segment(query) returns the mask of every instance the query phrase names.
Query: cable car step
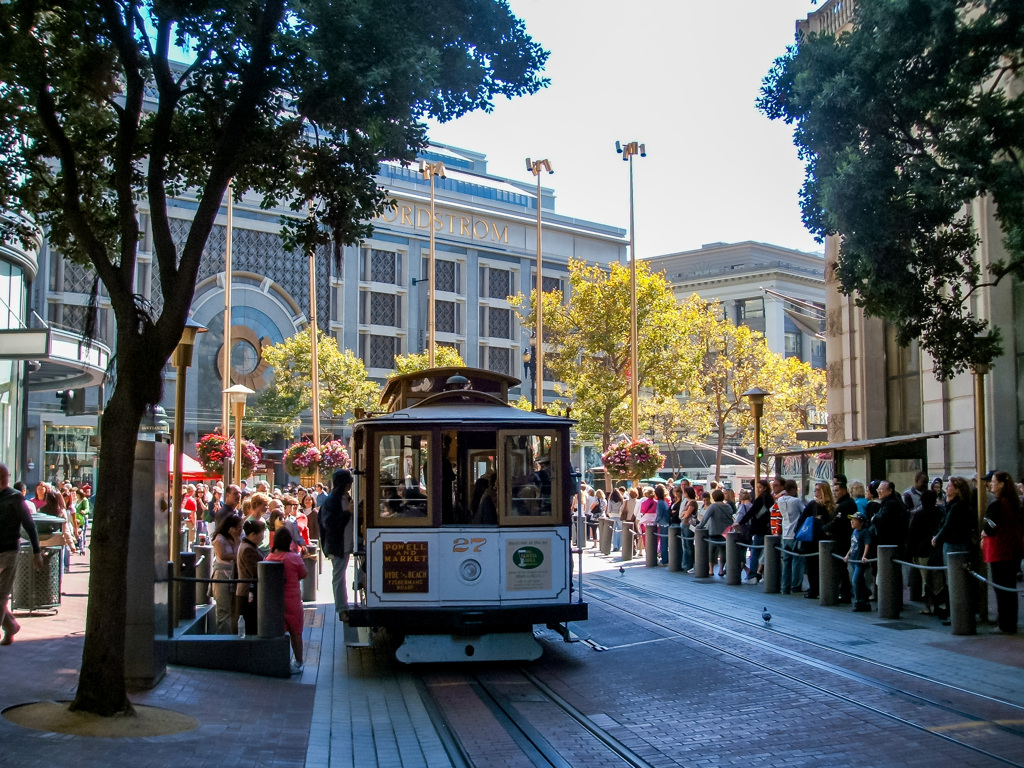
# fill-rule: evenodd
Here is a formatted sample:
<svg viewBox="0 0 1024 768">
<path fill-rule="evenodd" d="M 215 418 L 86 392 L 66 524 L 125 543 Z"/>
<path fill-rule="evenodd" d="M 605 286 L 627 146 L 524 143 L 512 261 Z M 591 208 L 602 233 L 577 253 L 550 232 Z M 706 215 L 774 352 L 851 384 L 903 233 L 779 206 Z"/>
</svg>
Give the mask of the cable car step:
<svg viewBox="0 0 1024 768">
<path fill-rule="evenodd" d="M 565 643 L 572 643 L 589 640 L 591 636 L 590 632 L 577 623 L 567 623 L 551 623 L 546 625 L 548 629 L 552 630 L 559 634 Z"/>
<path fill-rule="evenodd" d="M 344 625 L 344 637 L 346 646 L 354 648 L 366 648 L 372 646 L 371 627 L 352 627 L 346 622 Z"/>
</svg>

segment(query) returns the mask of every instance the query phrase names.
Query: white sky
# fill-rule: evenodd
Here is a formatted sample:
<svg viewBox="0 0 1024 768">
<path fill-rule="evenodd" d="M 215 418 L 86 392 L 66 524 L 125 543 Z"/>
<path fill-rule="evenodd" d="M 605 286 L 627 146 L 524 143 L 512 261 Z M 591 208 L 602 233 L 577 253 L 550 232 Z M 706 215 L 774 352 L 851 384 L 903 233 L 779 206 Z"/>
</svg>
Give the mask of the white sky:
<svg viewBox="0 0 1024 768">
<path fill-rule="evenodd" d="M 806 251 L 823 250 L 802 225 L 797 199 L 804 173 L 788 125 L 769 121 L 753 107 L 762 79 L 774 61 L 794 39 L 796 20 L 817 9 L 812 0 L 636 0 L 614 3 L 603 0 L 509 0 L 513 12 L 525 21 L 528 33 L 551 53 L 545 70 L 552 84 L 534 96 L 499 101 L 491 114 L 474 113 L 446 125 L 430 125 L 431 140 L 486 153 L 490 173 L 526 181 L 534 179 L 525 169 L 524 158 L 549 158 L 556 172 L 542 182 L 555 190 L 557 213 L 624 228 L 629 225 L 628 166 L 614 150 L 615 140 L 645 142 L 648 157 L 634 159 L 637 256 L 641 258 L 700 247 L 703 243 L 754 240 Z"/>
</svg>

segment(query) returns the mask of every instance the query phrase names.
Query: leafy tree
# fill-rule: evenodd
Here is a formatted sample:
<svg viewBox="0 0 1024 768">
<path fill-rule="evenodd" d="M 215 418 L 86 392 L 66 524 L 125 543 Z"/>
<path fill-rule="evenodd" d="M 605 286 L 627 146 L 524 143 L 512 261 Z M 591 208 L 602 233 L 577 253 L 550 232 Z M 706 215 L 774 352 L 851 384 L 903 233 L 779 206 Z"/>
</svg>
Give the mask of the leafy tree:
<svg viewBox="0 0 1024 768">
<path fill-rule="evenodd" d="M 219 3 L 159 2 L 152 0 L 9 0 L 0 4 L 0 135 L 4 149 L 0 185 L 0 208 L 29 214 L 46 229 L 49 241 L 67 257 L 95 269 L 106 290 L 116 322 L 116 385 L 103 413 L 90 594 L 103 596 L 89 602 L 81 675 L 73 709 L 104 715 L 131 712 L 124 679 L 127 553 L 135 440 L 145 408 L 160 401 L 163 367 L 180 338 L 193 297 L 200 259 L 230 179 L 237 199 L 250 192 L 267 208 L 285 204 L 302 213 L 285 224 L 286 243 L 306 253 L 315 245 L 354 243 L 371 232 L 371 217 L 382 211 L 388 194 L 374 183 L 381 159 L 412 160 L 425 141 L 424 116 L 447 120 L 475 109 L 491 109 L 494 97 L 533 93 L 545 84 L 538 74 L 547 57 L 502 0 L 372 0 L 225 0 Z M 150 208 L 155 267 L 160 277 L 159 314 L 134 293 L 136 251 L 140 235 L 137 201 L 146 197 Z M 169 199 L 190 190 L 198 199 L 188 237 L 179 249 L 173 242 L 168 211 Z M 187 50 L 190 61 L 178 66 L 170 61 L 177 47 Z M 305 200 L 317 200 L 316 219 L 304 216 Z M 1 232 L 31 242 L 33 231 Z"/>
<path fill-rule="evenodd" d="M 377 406 L 380 394 L 380 387 L 368 378 L 363 361 L 350 350 L 339 350 L 336 339 L 318 330 L 317 338 L 321 418 L 326 417 L 333 433 L 337 421 L 358 408 L 370 410 Z M 264 350 L 264 358 L 274 372 L 274 389 L 278 395 L 277 406 L 286 409 L 298 405 L 298 412 L 312 408 L 312 358 L 310 333 L 306 330 Z"/>
<path fill-rule="evenodd" d="M 667 394 L 657 397 L 645 397 L 640 400 L 640 423 L 642 431 L 654 430 L 654 440 L 667 446 L 669 459 L 666 469 L 675 470 L 676 466 L 667 466 L 674 463 L 672 457 L 678 457 L 685 448 L 688 442 L 697 440 L 700 436 L 697 427 L 690 418 L 685 406 L 685 397 L 680 395 Z"/>
<path fill-rule="evenodd" d="M 821 239 L 830 234 L 843 238 L 836 272 L 842 291 L 870 313 L 894 325 L 901 345 L 917 338 L 935 360 L 936 375 L 942 380 L 1002 355 L 1000 332 L 976 315 L 969 298 L 982 286 L 995 284 L 1008 274 L 1024 280 L 1024 104 L 1020 82 L 1024 60 L 1024 3 L 1012 0 L 857 0 L 853 31 L 837 37 L 826 34 L 803 37 L 777 60 L 764 81 L 757 107 L 769 117 L 794 125 L 794 141 L 807 170 L 800 197 L 805 225 Z M 976 259 L 977 233 L 971 214 L 972 201 L 990 196 L 1005 237 L 1006 258 L 990 264 L 987 274 Z"/>
<path fill-rule="evenodd" d="M 691 425 L 700 440 L 714 436 L 716 443 L 716 464 L 720 466 L 726 442 L 742 443 L 753 442 L 753 421 L 744 392 L 757 386 L 772 392 L 772 397 L 766 398 L 761 424 L 763 445 L 779 449 L 794 446 L 796 429 L 807 427 L 810 408 L 825 408 L 825 375 L 797 358 L 786 358 L 770 351 L 763 336 L 747 327 L 717 318 L 716 305 L 706 305 L 699 338 L 699 366 L 694 376 L 688 381 L 682 423 Z"/>
<path fill-rule="evenodd" d="M 278 389 L 275 378 L 268 385 L 257 393 L 254 404 L 246 409 L 246 414 L 244 432 L 247 438 L 257 443 L 269 442 L 278 436 L 290 437 L 301 424 L 300 415 L 303 409 L 300 395 L 295 392 L 285 392 Z"/>
<path fill-rule="evenodd" d="M 397 355 L 394 359 L 395 366 L 393 372 L 389 374 L 389 378 L 428 369 L 429 365 L 429 354 L 425 351 L 421 353 L 413 353 L 406 355 Z M 435 351 L 435 367 L 455 367 L 464 366 L 465 363 L 455 348 L 447 346 L 436 346 Z"/>
<path fill-rule="evenodd" d="M 614 434 L 631 432 L 630 391 L 630 269 L 615 262 L 606 270 L 579 260 L 569 260 L 570 301 L 564 304 L 561 291 L 544 292 L 544 364 L 561 383 L 558 392 L 571 400 L 573 417 L 578 419 L 578 433 L 585 438 L 599 440 L 603 452 L 607 449 Z M 663 275 L 650 273 L 648 264 L 637 263 L 637 277 L 639 385 L 656 396 L 678 392 L 695 365 L 687 352 L 696 304 L 678 302 Z M 530 312 L 525 314 L 527 299 L 521 294 L 511 299 L 523 323 L 534 324 L 535 292 L 529 297 Z"/>
</svg>

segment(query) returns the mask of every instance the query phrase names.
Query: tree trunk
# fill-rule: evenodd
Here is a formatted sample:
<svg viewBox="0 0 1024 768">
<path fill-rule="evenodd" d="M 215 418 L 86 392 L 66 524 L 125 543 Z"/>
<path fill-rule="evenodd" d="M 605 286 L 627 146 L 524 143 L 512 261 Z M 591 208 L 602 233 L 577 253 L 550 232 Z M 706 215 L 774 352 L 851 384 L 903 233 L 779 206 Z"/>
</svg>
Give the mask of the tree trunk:
<svg viewBox="0 0 1024 768">
<path fill-rule="evenodd" d="M 139 429 L 147 404 L 160 402 L 163 368 L 169 356 L 162 353 L 166 346 L 151 327 L 136 336 L 136 329 L 119 318 L 117 345 L 117 384 L 102 416 L 96 504 L 90 547 L 92 552 L 85 638 L 78 689 L 70 709 L 105 716 L 134 713 L 125 684 L 125 629 L 127 609 L 128 561 L 128 543 L 130 539 L 135 451 Z"/>
<path fill-rule="evenodd" d="M 718 483 L 721 478 L 721 462 L 724 448 L 725 436 L 725 428 L 724 423 L 720 423 L 719 426 L 717 438 L 716 453 L 716 475 L 715 479 Z"/>
<path fill-rule="evenodd" d="M 132 381 L 119 378 L 115 391 L 103 413 L 94 521 L 91 536 L 91 559 L 86 631 L 79 685 L 71 709 L 106 716 L 133 713 L 125 686 L 125 626 L 126 620 L 128 543 L 131 525 L 132 489 L 137 436 L 145 406 L 130 394 Z M 161 375 L 159 367 L 154 374 L 141 372 L 137 375 Z"/>
</svg>

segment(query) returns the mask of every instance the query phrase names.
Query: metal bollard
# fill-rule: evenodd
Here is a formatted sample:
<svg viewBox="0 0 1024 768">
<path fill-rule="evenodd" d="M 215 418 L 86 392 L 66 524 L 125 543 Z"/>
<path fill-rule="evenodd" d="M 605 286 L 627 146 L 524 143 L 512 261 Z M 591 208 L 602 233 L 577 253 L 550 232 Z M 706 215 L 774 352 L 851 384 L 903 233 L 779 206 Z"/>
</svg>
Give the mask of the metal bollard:
<svg viewBox="0 0 1024 768">
<path fill-rule="evenodd" d="M 186 582 L 176 582 L 178 597 L 179 619 L 185 620 L 195 618 L 196 612 L 196 591 L 193 584 Z M 181 552 L 180 557 L 181 562 L 180 569 L 180 576 L 188 578 L 196 578 L 196 556 L 194 552 Z"/>
<path fill-rule="evenodd" d="M 710 578 L 709 556 L 708 545 L 705 540 L 706 530 L 698 527 L 694 532 L 694 574 L 695 578 Z"/>
<path fill-rule="evenodd" d="M 764 548 L 762 553 L 764 592 L 778 594 L 781 590 L 781 553 L 779 549 L 782 537 L 778 535 L 769 535 L 764 537 Z"/>
<path fill-rule="evenodd" d="M 731 531 L 725 534 L 726 544 L 726 585 L 740 585 L 742 573 L 742 561 L 740 553 L 740 548 L 738 540 L 738 533 Z"/>
<path fill-rule="evenodd" d="M 284 593 L 285 575 L 283 562 L 263 560 L 257 564 L 257 618 L 258 636 L 265 639 L 279 637 L 285 633 L 284 608 Z"/>
<path fill-rule="evenodd" d="M 602 555 L 609 555 L 611 552 L 612 535 L 614 527 L 614 523 L 612 519 L 607 517 L 602 517 L 599 521 L 599 550 Z"/>
<path fill-rule="evenodd" d="M 837 586 L 836 560 L 832 557 L 833 541 L 826 540 L 819 542 L 819 555 L 818 559 L 819 577 L 819 605 L 828 606 L 836 605 L 838 601 Z"/>
<path fill-rule="evenodd" d="M 897 574 L 897 570 L 901 567 L 893 563 L 898 547 L 894 545 L 879 545 L 877 549 L 878 611 L 879 618 L 886 619 L 899 619 L 902 605 L 902 581 L 901 574 Z"/>
<path fill-rule="evenodd" d="M 633 556 L 633 541 L 634 523 L 630 521 L 622 521 L 622 536 L 621 557 L 622 561 L 626 562 L 632 560 Z"/>
<path fill-rule="evenodd" d="M 214 550 L 212 546 L 206 545 L 200 545 L 193 548 L 196 558 L 196 574 L 197 578 L 207 579 L 211 578 L 213 569 Z M 195 605 L 207 605 L 210 601 L 210 584 L 198 582 L 195 585 Z"/>
<path fill-rule="evenodd" d="M 682 570 L 682 542 L 680 536 L 680 526 L 676 524 L 668 526 L 668 570 L 672 572 L 677 572 Z"/>
<path fill-rule="evenodd" d="M 651 567 L 656 567 L 658 563 L 658 526 L 653 524 L 647 524 L 645 527 L 645 544 L 646 566 Z"/>
<path fill-rule="evenodd" d="M 975 613 L 971 598 L 971 577 L 967 570 L 970 563 L 969 553 L 959 552 L 947 554 L 947 577 L 951 626 L 953 635 L 973 635 L 977 633 Z"/>
</svg>

